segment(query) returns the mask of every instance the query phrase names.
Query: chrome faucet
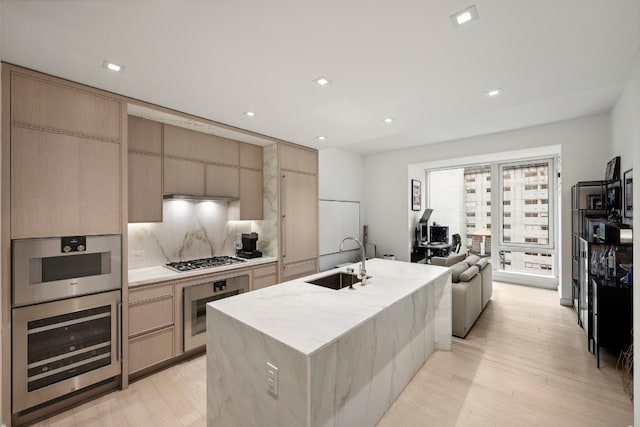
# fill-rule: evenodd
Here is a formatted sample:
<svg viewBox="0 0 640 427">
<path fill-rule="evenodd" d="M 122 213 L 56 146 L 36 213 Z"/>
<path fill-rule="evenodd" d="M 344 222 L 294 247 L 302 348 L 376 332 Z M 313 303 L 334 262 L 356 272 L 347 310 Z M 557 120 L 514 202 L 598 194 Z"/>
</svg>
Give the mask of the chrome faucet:
<svg viewBox="0 0 640 427">
<path fill-rule="evenodd" d="M 366 258 L 364 245 L 356 238 L 352 237 L 346 237 L 341 242 L 339 250 L 343 252 L 343 248 L 345 241 L 349 240 L 353 240 L 360 246 L 361 254 L 361 263 L 359 272 L 358 277 L 361 281 L 361 286 L 367 285 L 367 275 L 366 271 L 365 262 Z"/>
</svg>

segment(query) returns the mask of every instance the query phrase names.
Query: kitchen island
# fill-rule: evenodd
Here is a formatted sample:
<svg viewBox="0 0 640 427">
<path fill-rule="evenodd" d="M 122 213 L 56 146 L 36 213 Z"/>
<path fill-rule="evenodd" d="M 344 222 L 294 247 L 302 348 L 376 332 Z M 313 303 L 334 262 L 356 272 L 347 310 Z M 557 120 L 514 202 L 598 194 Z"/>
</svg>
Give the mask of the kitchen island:
<svg viewBox="0 0 640 427">
<path fill-rule="evenodd" d="M 375 259 L 367 262 L 367 272 L 372 277 L 366 286 L 335 290 L 307 283 L 315 278 L 333 274 L 346 268 L 317 274 L 207 304 L 207 420 L 209 426 L 241 425 L 246 426 L 374 426 L 434 350 L 451 350 L 451 276 L 449 270 L 443 267 Z"/>
</svg>

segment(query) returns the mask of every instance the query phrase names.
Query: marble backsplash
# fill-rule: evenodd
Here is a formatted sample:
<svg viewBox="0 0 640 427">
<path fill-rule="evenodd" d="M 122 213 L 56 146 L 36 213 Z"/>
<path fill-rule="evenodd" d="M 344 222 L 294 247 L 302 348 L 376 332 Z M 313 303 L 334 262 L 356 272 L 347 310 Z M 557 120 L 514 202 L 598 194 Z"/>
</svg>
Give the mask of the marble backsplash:
<svg viewBox="0 0 640 427">
<path fill-rule="evenodd" d="M 129 269 L 143 268 L 165 264 L 170 262 L 223 255 L 235 255 L 235 241 L 241 241 L 241 233 L 257 232 L 260 236 L 256 247 L 266 256 L 277 257 L 278 237 L 277 184 L 277 145 L 263 146 L 263 205 L 264 219 L 257 221 L 228 221 L 228 203 L 221 201 L 201 201 L 167 200 L 163 202 L 163 223 L 137 223 L 128 225 Z"/>
</svg>

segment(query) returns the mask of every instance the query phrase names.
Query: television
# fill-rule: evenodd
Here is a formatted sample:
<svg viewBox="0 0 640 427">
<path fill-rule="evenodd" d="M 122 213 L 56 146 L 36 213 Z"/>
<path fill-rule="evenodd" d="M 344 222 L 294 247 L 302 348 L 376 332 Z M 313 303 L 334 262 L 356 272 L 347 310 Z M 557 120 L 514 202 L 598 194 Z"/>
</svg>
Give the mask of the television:
<svg viewBox="0 0 640 427">
<path fill-rule="evenodd" d="M 439 226 L 435 225 L 430 227 L 429 238 L 429 242 L 440 242 L 449 243 L 449 226 Z"/>
</svg>

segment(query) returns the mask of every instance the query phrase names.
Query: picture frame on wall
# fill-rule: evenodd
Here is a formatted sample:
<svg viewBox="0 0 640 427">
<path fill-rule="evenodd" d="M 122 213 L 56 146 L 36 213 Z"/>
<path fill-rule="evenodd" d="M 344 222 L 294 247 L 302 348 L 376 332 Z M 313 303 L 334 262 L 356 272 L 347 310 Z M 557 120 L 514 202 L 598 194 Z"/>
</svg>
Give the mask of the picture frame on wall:
<svg viewBox="0 0 640 427">
<path fill-rule="evenodd" d="M 606 171 L 605 176 L 605 180 L 611 181 L 620 179 L 620 156 L 616 156 L 607 163 Z"/>
<path fill-rule="evenodd" d="M 421 208 L 421 181 L 412 179 L 411 182 L 412 205 L 412 211 L 419 211 Z"/>
<path fill-rule="evenodd" d="M 625 171 L 623 177 L 624 209 L 624 218 L 632 218 L 633 214 L 632 210 L 633 208 L 632 193 L 633 195 L 633 182 L 632 169 L 628 169 L 630 170 Z"/>
</svg>

